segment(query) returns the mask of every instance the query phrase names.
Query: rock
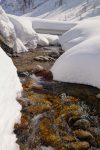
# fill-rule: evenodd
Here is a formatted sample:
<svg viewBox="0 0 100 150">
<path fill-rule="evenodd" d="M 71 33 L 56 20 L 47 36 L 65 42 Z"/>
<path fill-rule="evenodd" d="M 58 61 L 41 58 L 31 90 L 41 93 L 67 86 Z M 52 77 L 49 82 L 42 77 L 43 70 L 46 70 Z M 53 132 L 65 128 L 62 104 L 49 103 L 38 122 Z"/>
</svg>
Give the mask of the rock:
<svg viewBox="0 0 100 150">
<path fill-rule="evenodd" d="M 68 147 L 69 149 L 70 150 L 88 150 L 90 146 L 90 144 L 89 143 L 84 141 L 85 142 L 72 142 L 71 145 L 70 143 Z"/>
<path fill-rule="evenodd" d="M 27 90 L 32 89 L 34 82 L 32 79 L 27 79 L 22 85 L 24 90 Z"/>
<path fill-rule="evenodd" d="M 95 127 L 90 127 L 89 130 L 92 134 L 93 136 L 98 137 L 99 136 L 100 138 L 100 129 Z"/>
<path fill-rule="evenodd" d="M 74 123 L 80 119 L 81 119 L 81 115 L 77 115 L 75 116 L 71 116 L 68 120 L 68 124 L 72 126 Z"/>
<path fill-rule="evenodd" d="M 55 59 L 51 57 L 47 56 L 38 56 L 33 59 L 36 61 L 45 61 L 43 62 L 50 61 L 55 61 Z"/>
<path fill-rule="evenodd" d="M 100 149 L 100 128 L 93 127 L 92 126 L 89 130 L 95 138 L 96 140 L 97 145 Z"/>
<path fill-rule="evenodd" d="M 100 93 L 96 95 L 96 98 L 100 99 Z"/>
<path fill-rule="evenodd" d="M 30 74 L 26 71 L 27 72 L 20 72 L 18 73 L 19 77 L 28 77 L 29 75 Z"/>
<path fill-rule="evenodd" d="M 34 83 L 32 89 L 37 90 L 43 90 L 43 86 L 35 83 L 35 85 Z"/>
<path fill-rule="evenodd" d="M 52 57 L 48 57 L 49 61 L 54 61 L 56 60 Z"/>
<path fill-rule="evenodd" d="M 39 65 L 36 65 L 33 71 L 31 72 L 37 75 L 37 77 L 39 73 L 45 69 L 41 66 Z"/>
<path fill-rule="evenodd" d="M 81 120 L 77 120 L 74 124 L 73 126 L 78 129 L 89 129 L 90 127 L 90 122 L 86 119 L 79 119 Z"/>
<path fill-rule="evenodd" d="M 57 58 L 60 56 L 60 52 L 57 50 L 53 51 L 52 50 L 49 54 L 50 57 Z"/>
<path fill-rule="evenodd" d="M 85 140 L 89 142 L 91 145 L 96 146 L 95 138 L 93 136 L 90 132 L 82 130 L 76 130 L 73 132 L 75 136 L 81 140 Z"/>
<path fill-rule="evenodd" d="M 53 75 L 51 71 L 47 70 L 40 66 L 36 66 L 38 67 L 34 69 L 33 72 L 36 76 L 41 76 L 46 80 L 50 80 L 48 81 L 53 80 Z"/>
</svg>

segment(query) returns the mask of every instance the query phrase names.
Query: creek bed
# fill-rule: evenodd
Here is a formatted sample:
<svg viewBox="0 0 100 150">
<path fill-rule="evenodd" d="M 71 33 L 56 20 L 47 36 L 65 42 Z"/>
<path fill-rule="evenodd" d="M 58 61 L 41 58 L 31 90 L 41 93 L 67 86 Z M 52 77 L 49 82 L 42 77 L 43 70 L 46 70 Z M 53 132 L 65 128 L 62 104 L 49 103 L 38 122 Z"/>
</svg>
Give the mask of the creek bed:
<svg viewBox="0 0 100 150">
<path fill-rule="evenodd" d="M 49 50 L 42 48 L 42 52 L 41 50 L 30 52 L 26 54 L 20 54 L 20 56 L 12 58 L 14 63 L 17 67 L 19 76 L 23 86 L 23 93 L 22 97 L 18 100 L 22 107 L 22 111 L 21 123 L 15 125 L 15 132 L 18 138 L 17 142 L 20 146 L 20 150 L 79 150 L 100 150 L 100 100 L 96 96 L 100 93 L 99 89 L 84 85 L 64 83 L 60 82 L 52 81 L 46 81 L 40 78 L 34 77 L 32 73 L 33 68 L 38 64 L 43 66 L 44 68 L 49 69 L 53 64 L 56 59 L 52 61 L 37 61 L 33 59 L 39 55 L 48 56 L 50 51 Z"/>
</svg>

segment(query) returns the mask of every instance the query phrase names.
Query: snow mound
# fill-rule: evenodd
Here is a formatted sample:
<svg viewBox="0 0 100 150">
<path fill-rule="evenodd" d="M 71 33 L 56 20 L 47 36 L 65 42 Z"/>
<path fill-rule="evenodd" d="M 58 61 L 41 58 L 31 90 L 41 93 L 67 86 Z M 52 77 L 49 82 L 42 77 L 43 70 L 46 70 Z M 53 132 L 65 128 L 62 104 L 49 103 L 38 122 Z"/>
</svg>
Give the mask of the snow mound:
<svg viewBox="0 0 100 150">
<path fill-rule="evenodd" d="M 28 49 L 34 48 L 33 49 L 37 47 L 37 43 L 38 37 L 36 33 L 32 27 L 32 21 L 26 17 L 20 17 L 12 15 L 8 15 L 10 20 L 14 26 L 16 33 L 17 36 Z"/>
<path fill-rule="evenodd" d="M 38 34 L 38 38 L 39 36 L 38 41 L 38 45 L 43 46 L 49 46 L 49 42 L 47 38 L 45 38 L 42 34 Z"/>
<path fill-rule="evenodd" d="M 46 34 L 42 34 L 42 36 L 43 36 L 49 41 L 49 45 L 60 45 L 59 40 L 59 36 L 58 35 Z M 40 35 L 40 34 L 39 33 L 39 35 Z"/>
<path fill-rule="evenodd" d="M 59 38 L 59 36 L 58 35 L 44 34 L 38 34 L 39 39 L 38 44 L 42 46 L 56 45 L 60 45 Z"/>
<path fill-rule="evenodd" d="M 61 38 L 61 43 L 64 50 L 68 50 L 57 60 L 51 70 L 53 72 L 54 80 L 63 81 L 63 82 L 78 83 L 85 84 L 93 86 L 100 88 L 100 41 L 99 43 L 100 37 L 100 17 L 93 17 L 95 18 L 88 19 L 78 22 L 78 25 L 72 29 L 68 32 L 65 33 Z"/>
<path fill-rule="evenodd" d="M 14 128 L 14 124 L 18 122 L 21 116 L 20 109 L 21 111 L 21 106 L 19 104 L 16 100 L 17 96 L 20 96 L 22 88 L 20 82 L 18 78 L 16 69 L 14 65 L 13 64 L 12 60 L 6 55 L 4 51 L 0 48 L 0 150 L 18 150 L 19 148 L 19 146 L 15 143 L 16 141 L 16 137 L 14 133 L 13 132 Z"/>
</svg>

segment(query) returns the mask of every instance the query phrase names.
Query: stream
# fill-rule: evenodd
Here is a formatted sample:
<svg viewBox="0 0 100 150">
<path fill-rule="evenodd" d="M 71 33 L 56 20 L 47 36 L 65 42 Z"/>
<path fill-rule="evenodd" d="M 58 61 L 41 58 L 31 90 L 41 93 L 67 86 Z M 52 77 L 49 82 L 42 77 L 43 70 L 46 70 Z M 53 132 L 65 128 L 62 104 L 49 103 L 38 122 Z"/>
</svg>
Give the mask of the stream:
<svg viewBox="0 0 100 150">
<path fill-rule="evenodd" d="M 63 53 L 60 47 L 42 47 L 28 53 L 16 55 L 13 56 L 12 59 L 18 70 L 18 74 L 23 87 L 23 91 L 22 96 L 18 101 L 22 106 L 22 111 L 21 123 L 15 125 L 15 129 L 14 131 L 17 137 L 17 142 L 20 146 L 20 150 L 100 150 L 100 100 L 97 95 L 100 93 L 99 89 L 89 86 L 77 84 L 72 84 L 46 80 L 41 76 L 35 76 L 34 71 L 37 65 L 43 66 L 46 70 L 50 69 L 53 64 L 58 57 Z M 56 49 L 56 54 L 55 52 Z"/>
</svg>

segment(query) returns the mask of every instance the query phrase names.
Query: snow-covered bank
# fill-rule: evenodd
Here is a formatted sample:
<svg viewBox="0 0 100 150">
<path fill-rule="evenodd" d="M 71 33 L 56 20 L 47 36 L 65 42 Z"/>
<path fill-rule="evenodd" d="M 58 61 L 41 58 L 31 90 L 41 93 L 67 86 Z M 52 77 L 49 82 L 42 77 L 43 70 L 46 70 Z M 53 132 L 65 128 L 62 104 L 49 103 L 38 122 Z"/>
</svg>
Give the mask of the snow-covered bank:
<svg viewBox="0 0 100 150">
<path fill-rule="evenodd" d="M 20 17 L 13 15 L 8 15 L 10 20 L 14 26 L 15 30 L 17 36 L 27 48 L 28 49 L 34 48 L 33 49 L 37 47 L 37 42 L 38 38 L 36 33 L 32 27 L 32 21 L 27 18 L 28 17 L 24 18 L 26 17 L 22 18 L 24 17 Z"/>
<path fill-rule="evenodd" d="M 29 30 L 31 31 L 29 32 L 33 32 L 31 34 L 35 33 L 34 32 L 34 29 L 37 33 L 48 34 L 54 34 L 56 35 L 61 34 L 67 31 L 76 25 L 77 24 L 73 22 L 61 21 L 57 21 L 45 19 L 43 19 L 32 17 L 17 16 L 13 15 L 8 15 L 9 18 L 13 25 L 14 25 L 16 32 L 18 32 L 17 35 L 21 32 L 19 31 L 19 32 L 17 31 L 19 26 L 19 30 L 20 30 L 21 27 L 23 30 L 23 26 L 25 28 L 24 31 L 26 28 L 26 33 L 28 29 Z M 18 28 L 17 26 L 18 24 Z"/>
<path fill-rule="evenodd" d="M 21 52 L 26 52 L 27 50 L 28 49 L 24 46 L 23 41 L 20 40 L 16 35 L 15 29 L 13 24 L 12 24 L 4 10 L 3 10 L 1 6 L 0 7 L 0 40 L 10 47 L 10 48 L 14 49 L 12 50 L 18 53 Z M 25 37 L 28 35 L 24 35 Z"/>
<path fill-rule="evenodd" d="M 12 60 L 6 55 L 4 51 L 0 48 L 0 150 L 18 150 L 19 148 L 19 146 L 15 143 L 16 141 L 16 137 L 14 133 L 13 132 L 14 128 L 14 124 L 18 122 L 19 122 L 21 114 L 20 113 L 21 107 L 17 101 L 16 100 L 17 96 L 20 96 L 21 92 L 22 89 L 21 84 L 18 78 L 15 66 L 13 64 Z"/>
<path fill-rule="evenodd" d="M 60 33 L 60 35 L 69 30 L 77 24 L 73 22 L 61 21 L 51 20 L 45 19 L 41 19 L 33 17 L 25 17 L 31 19 L 32 20 L 32 24 L 33 28 L 37 31 L 35 32 L 42 33 L 50 34 L 59 35 Z"/>
<path fill-rule="evenodd" d="M 13 24 L 12 24 L 7 16 L 7 15 L 4 10 L 3 10 L 1 6 L 0 7 L 0 40 L 1 40 L 7 45 L 12 48 L 13 48 L 15 43 L 16 37 L 16 36 Z"/>
<path fill-rule="evenodd" d="M 14 26 L 16 34 L 16 35 L 22 42 L 27 48 L 28 49 L 32 49 L 36 48 L 37 44 L 42 45 L 40 46 L 55 45 L 60 44 L 59 41 L 59 34 L 61 35 L 65 32 L 69 30 L 77 24 L 75 23 L 63 21 L 52 21 L 44 19 L 42 19 L 31 17 L 27 17 L 11 15 L 7 15 Z M 38 34 L 41 33 L 43 34 Z"/>
<path fill-rule="evenodd" d="M 68 32 L 65 33 L 61 38 L 61 43 L 64 50 L 68 50 L 57 60 L 51 70 L 52 71 L 54 76 L 54 80 L 65 81 L 63 82 L 79 83 L 91 85 L 96 87 L 100 88 L 100 45 L 100 17 L 95 17 L 93 18 L 84 20 L 79 22 L 77 26 L 72 29 Z"/>
</svg>

